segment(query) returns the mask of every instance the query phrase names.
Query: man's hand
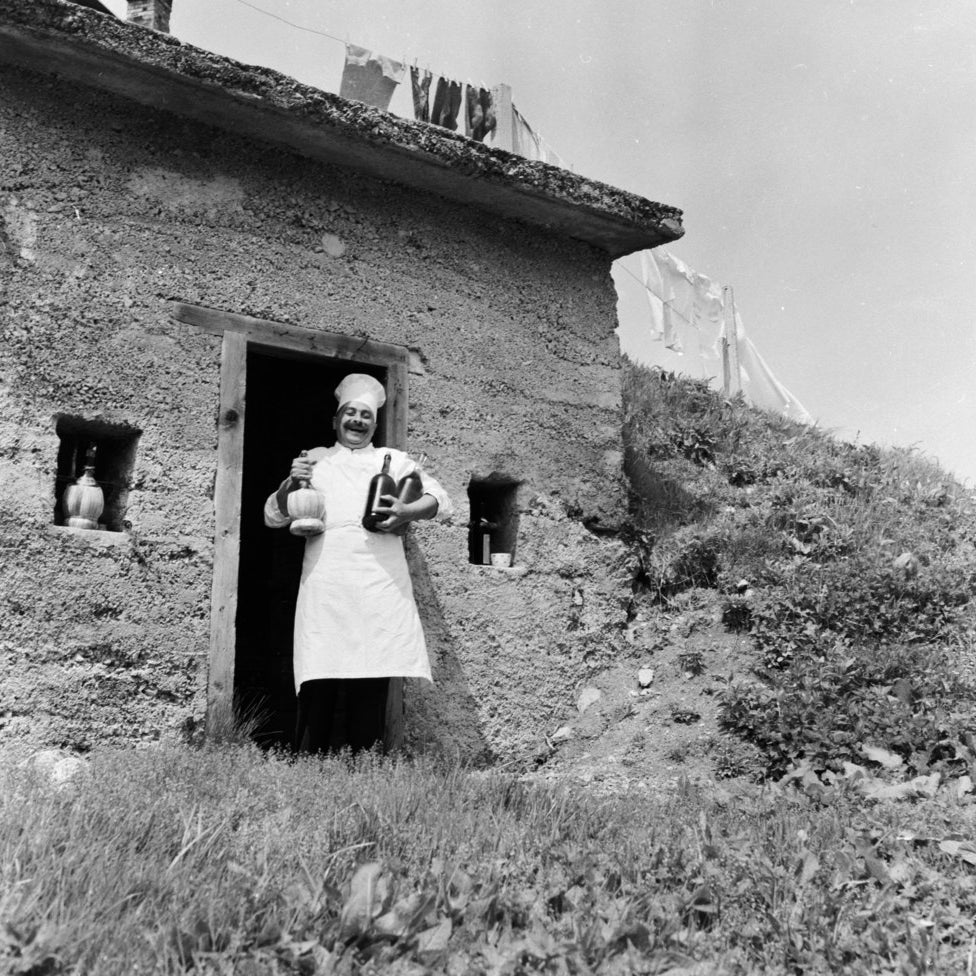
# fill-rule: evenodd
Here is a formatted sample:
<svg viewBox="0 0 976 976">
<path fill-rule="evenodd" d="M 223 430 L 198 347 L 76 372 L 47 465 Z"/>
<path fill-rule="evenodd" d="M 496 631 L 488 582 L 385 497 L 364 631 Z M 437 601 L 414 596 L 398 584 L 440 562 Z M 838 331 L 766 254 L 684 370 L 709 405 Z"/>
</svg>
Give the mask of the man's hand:
<svg viewBox="0 0 976 976">
<path fill-rule="evenodd" d="M 376 524 L 376 529 L 383 532 L 394 532 L 398 529 L 406 527 L 412 519 L 409 506 L 399 501 L 394 495 L 384 494 L 380 498 L 381 505 L 374 507 L 374 514 L 386 516 L 384 520 Z"/>
<path fill-rule="evenodd" d="M 434 518 L 438 509 L 438 502 L 431 494 L 425 493 L 420 498 L 408 503 L 401 502 L 393 495 L 385 494 L 380 497 L 381 504 L 373 509 L 377 514 L 387 516 L 385 520 L 377 524 L 376 528 L 384 533 L 404 534 L 410 522 L 417 520 L 430 519 Z"/>
<path fill-rule="evenodd" d="M 311 479 L 314 462 L 303 454 L 292 461 L 290 472 L 290 476 L 292 480 L 292 491 L 299 487 L 298 482 Z"/>
<path fill-rule="evenodd" d="M 293 459 L 290 471 L 289 477 L 284 480 L 276 493 L 276 501 L 280 512 L 284 515 L 288 516 L 287 497 L 293 491 L 299 489 L 302 481 L 307 481 L 311 479 L 314 462 L 306 456 L 304 451 L 300 456 Z"/>
</svg>

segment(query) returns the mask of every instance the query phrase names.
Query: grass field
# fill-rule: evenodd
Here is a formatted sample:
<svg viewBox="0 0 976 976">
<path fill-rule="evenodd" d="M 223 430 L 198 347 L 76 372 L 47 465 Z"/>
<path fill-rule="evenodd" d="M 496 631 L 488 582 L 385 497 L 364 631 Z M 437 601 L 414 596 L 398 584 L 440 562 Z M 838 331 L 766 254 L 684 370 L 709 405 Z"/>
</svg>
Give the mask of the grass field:
<svg viewBox="0 0 976 976">
<path fill-rule="evenodd" d="M 976 935 L 976 852 L 964 842 L 973 836 L 974 806 L 949 794 L 912 803 L 868 803 L 841 785 L 828 792 L 753 786 L 708 793 L 681 785 L 670 795 L 597 797 L 422 761 L 284 759 L 243 745 L 216 749 L 95 752 L 87 773 L 59 790 L 34 771 L 9 764 L 0 772 L 0 972 L 7 974 L 274 973 L 696 973 L 971 973 Z"/>
</svg>

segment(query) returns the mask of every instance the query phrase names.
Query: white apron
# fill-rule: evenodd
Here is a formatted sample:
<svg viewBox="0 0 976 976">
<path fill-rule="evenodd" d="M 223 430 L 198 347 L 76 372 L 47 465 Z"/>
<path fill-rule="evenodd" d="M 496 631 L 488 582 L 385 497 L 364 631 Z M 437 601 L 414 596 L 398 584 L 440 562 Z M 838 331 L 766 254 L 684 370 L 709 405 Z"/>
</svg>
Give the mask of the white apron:
<svg viewBox="0 0 976 976">
<path fill-rule="evenodd" d="M 391 475 L 396 481 L 417 467 L 407 455 L 394 449 L 369 446 L 355 451 L 339 445 L 308 452 L 315 463 L 310 484 L 325 496 L 325 532 L 307 539 L 295 617 L 294 638 L 294 672 L 296 692 L 304 681 L 327 678 L 417 677 L 432 680 L 424 635 L 415 603 L 401 536 L 366 531 L 361 525 L 370 479 L 381 470 L 384 454 L 391 454 Z M 449 515 L 450 501 L 435 480 L 422 473 L 424 491 L 439 499 L 439 515 Z M 278 515 L 277 524 L 283 524 L 272 495 L 266 507 L 266 522 L 271 508 Z"/>
</svg>

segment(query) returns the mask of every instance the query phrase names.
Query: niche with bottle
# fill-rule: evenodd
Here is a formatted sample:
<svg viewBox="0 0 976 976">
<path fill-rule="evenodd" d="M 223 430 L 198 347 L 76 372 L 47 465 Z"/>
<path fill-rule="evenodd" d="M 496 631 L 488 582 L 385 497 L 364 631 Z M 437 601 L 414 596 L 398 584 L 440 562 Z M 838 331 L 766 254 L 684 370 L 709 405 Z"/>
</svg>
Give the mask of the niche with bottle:
<svg viewBox="0 0 976 976">
<path fill-rule="evenodd" d="M 56 420 L 56 430 L 59 440 L 55 494 L 54 524 L 122 532 L 128 494 L 140 430 L 123 425 L 63 415 Z"/>
<path fill-rule="evenodd" d="M 505 475 L 493 473 L 484 479 L 474 478 L 468 484 L 470 515 L 468 539 L 470 563 L 478 565 L 492 565 L 501 566 L 514 564 L 516 552 L 518 529 L 517 493 L 519 482 Z"/>
</svg>

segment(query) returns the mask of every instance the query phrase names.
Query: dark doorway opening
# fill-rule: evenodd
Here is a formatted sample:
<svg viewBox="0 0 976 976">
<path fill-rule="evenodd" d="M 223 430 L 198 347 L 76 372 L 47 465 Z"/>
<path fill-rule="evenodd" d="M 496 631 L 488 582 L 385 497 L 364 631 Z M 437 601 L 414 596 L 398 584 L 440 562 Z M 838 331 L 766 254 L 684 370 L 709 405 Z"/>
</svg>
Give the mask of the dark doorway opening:
<svg viewBox="0 0 976 976">
<path fill-rule="evenodd" d="M 296 723 L 296 702 L 292 666 L 292 630 L 305 542 L 285 529 L 268 529 L 263 523 L 263 503 L 287 475 L 291 461 L 301 450 L 335 443 L 331 422 L 337 406 L 333 391 L 349 372 L 365 372 L 386 383 L 388 370 L 381 366 L 302 354 L 248 344 L 246 371 L 246 404 L 242 482 L 235 664 L 235 703 L 238 715 L 247 722 L 254 740 L 264 747 L 291 747 Z M 374 443 L 382 447 L 387 426 L 382 408 Z M 345 701 L 339 709 L 355 708 L 355 701 Z M 341 731 L 334 744 L 342 746 Z M 340 730 L 343 714 L 337 715 Z"/>
</svg>

